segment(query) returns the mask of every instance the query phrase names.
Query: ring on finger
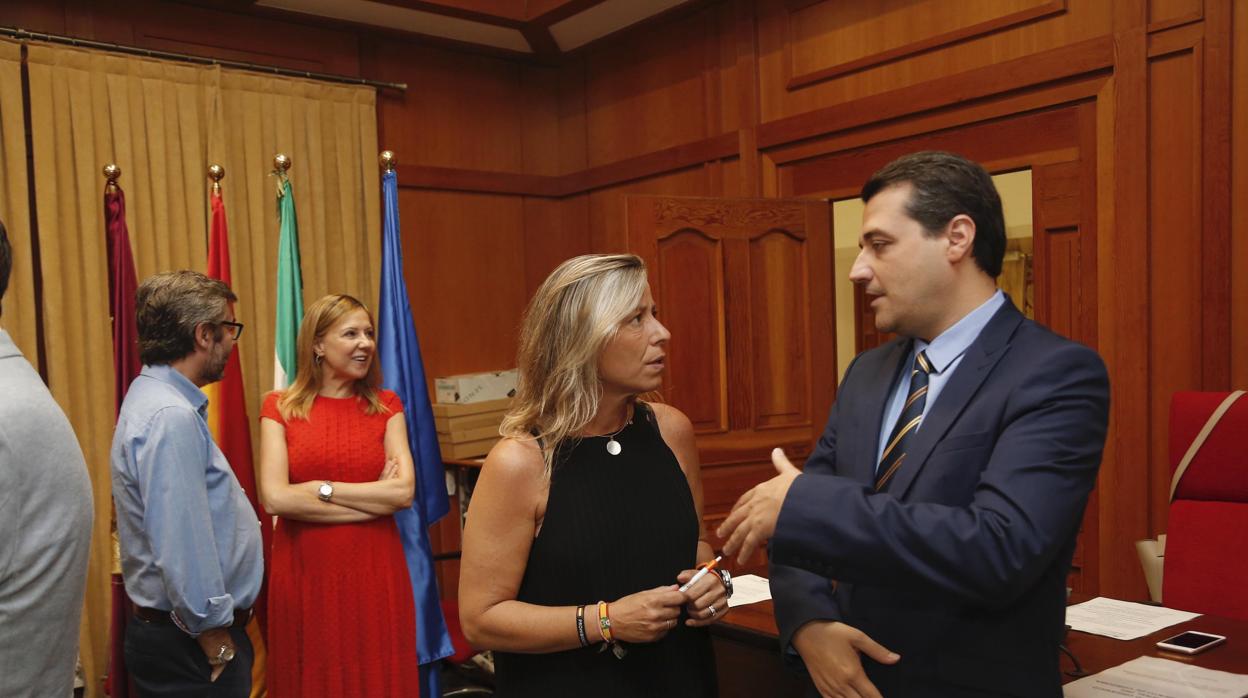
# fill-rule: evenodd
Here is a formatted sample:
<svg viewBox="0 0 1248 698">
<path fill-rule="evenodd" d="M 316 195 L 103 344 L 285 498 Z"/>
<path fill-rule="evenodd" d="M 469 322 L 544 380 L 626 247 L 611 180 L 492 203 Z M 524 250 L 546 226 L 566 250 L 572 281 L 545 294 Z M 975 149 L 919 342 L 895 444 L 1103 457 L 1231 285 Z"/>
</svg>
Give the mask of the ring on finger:
<svg viewBox="0 0 1248 698">
<path fill-rule="evenodd" d="M 716 616 L 718 612 L 714 604 L 713 604 L 708 607 L 709 614 L 712 618 Z"/>
</svg>

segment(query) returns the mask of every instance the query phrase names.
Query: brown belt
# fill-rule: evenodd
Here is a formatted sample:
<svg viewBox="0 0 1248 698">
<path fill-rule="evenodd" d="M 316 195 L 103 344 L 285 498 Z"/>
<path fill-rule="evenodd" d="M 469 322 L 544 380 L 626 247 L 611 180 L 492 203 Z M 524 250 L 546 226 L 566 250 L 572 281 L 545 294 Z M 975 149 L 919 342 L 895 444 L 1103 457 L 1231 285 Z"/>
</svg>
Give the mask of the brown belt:
<svg viewBox="0 0 1248 698">
<path fill-rule="evenodd" d="M 148 623 L 159 625 L 175 625 L 170 612 L 148 607 L 143 607 L 132 604 L 133 614 L 138 619 Z M 235 610 L 233 622 L 230 627 L 245 627 L 253 614 L 251 609 Z"/>
</svg>

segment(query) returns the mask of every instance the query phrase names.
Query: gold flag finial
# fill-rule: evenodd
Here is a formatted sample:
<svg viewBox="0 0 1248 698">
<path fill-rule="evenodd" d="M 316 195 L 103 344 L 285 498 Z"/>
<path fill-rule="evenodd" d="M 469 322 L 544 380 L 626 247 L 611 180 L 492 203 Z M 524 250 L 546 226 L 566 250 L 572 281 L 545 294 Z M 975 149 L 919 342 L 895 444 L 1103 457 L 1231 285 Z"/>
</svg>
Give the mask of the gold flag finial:
<svg viewBox="0 0 1248 698">
<path fill-rule="evenodd" d="M 280 153 L 275 155 L 273 163 L 274 165 L 274 171 L 279 175 L 284 176 L 291 166 L 291 160 L 287 155 Z"/>
<path fill-rule="evenodd" d="M 118 186 L 117 181 L 122 173 L 120 167 L 114 163 L 107 163 L 103 169 L 103 173 L 107 181 L 106 190 L 110 192 L 115 191 Z"/>
<path fill-rule="evenodd" d="M 397 164 L 397 159 L 393 151 L 389 150 L 384 150 L 380 153 L 379 160 L 383 172 L 393 172 Z"/>
<path fill-rule="evenodd" d="M 208 169 L 208 177 L 213 180 L 212 189 L 213 193 L 220 194 L 221 188 L 220 181 L 225 175 L 225 171 L 223 167 L 217 164 L 211 164 Z"/>
</svg>

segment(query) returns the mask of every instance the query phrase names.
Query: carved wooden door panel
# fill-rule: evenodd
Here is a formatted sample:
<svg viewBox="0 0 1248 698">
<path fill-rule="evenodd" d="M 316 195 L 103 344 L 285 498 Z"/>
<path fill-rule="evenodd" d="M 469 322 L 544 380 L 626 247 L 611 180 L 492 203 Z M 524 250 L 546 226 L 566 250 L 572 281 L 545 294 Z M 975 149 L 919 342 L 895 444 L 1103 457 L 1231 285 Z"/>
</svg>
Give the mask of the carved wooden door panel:
<svg viewBox="0 0 1248 698">
<path fill-rule="evenodd" d="M 832 286 L 833 267 L 830 204 L 821 200 L 742 200 L 633 196 L 627 204 L 628 248 L 646 260 L 660 317 L 672 333 L 662 398 L 685 412 L 694 424 L 703 465 L 706 523 L 711 528 L 725 517 L 735 499 L 749 487 L 774 475 L 769 453 L 780 445 L 800 465 L 821 432 L 834 396 L 836 372 Z"/>
</svg>

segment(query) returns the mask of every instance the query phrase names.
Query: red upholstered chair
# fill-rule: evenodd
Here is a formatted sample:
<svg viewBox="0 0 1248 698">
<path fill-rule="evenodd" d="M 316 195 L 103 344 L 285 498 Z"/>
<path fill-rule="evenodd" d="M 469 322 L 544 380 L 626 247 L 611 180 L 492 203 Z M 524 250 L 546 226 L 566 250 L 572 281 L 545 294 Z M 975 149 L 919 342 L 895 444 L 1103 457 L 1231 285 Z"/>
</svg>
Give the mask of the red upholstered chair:
<svg viewBox="0 0 1248 698">
<path fill-rule="evenodd" d="M 1232 405 L 1198 451 L 1179 483 L 1170 506 L 1163 575 L 1163 602 L 1167 607 L 1248 620 L 1248 450 L 1244 447 L 1248 436 L 1248 394 Z M 1172 397 L 1169 429 L 1171 474 L 1175 470 L 1192 442 L 1215 410 L 1230 394 L 1207 392 L 1178 392 Z"/>
</svg>

